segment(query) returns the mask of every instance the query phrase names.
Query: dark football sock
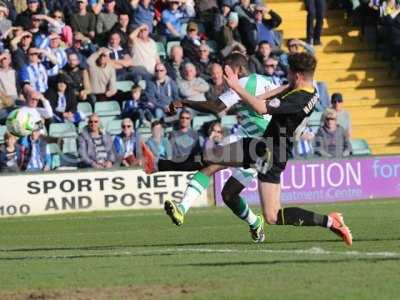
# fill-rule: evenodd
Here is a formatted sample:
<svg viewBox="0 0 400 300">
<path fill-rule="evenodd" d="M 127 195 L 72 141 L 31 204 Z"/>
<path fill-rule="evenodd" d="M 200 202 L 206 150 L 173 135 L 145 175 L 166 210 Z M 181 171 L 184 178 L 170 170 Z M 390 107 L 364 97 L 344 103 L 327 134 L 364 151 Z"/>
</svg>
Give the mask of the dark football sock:
<svg viewBox="0 0 400 300">
<path fill-rule="evenodd" d="M 175 162 L 171 160 L 159 160 L 157 164 L 159 173 L 160 172 L 169 171 L 196 171 L 201 169 L 204 167 L 201 163 L 187 160 L 188 161 L 180 162 Z"/>
<path fill-rule="evenodd" d="M 290 207 L 288 208 L 283 208 L 278 211 L 277 220 L 277 225 L 283 225 L 304 226 L 316 226 L 327 227 L 328 220 L 328 216 L 316 213 L 296 207 Z"/>
</svg>

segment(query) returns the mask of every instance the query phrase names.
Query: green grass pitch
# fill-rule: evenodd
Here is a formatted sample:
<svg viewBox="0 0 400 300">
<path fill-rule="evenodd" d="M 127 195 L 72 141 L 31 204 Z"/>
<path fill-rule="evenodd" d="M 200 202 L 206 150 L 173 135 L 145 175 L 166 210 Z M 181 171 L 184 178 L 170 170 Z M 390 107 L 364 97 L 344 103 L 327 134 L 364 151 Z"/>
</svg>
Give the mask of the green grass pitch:
<svg viewBox="0 0 400 300">
<path fill-rule="evenodd" d="M 323 228 L 267 227 L 267 241 L 262 244 L 252 244 L 247 226 L 226 208 L 191 209 L 181 229 L 177 227 L 159 210 L 107 212 L 7 219 L 0 219 L 0 299 L 223 299 L 400 299 L 400 200 L 377 200 L 351 203 L 303 206 L 321 212 L 341 211 L 353 232 L 354 244 L 349 248 L 331 232 Z"/>
</svg>

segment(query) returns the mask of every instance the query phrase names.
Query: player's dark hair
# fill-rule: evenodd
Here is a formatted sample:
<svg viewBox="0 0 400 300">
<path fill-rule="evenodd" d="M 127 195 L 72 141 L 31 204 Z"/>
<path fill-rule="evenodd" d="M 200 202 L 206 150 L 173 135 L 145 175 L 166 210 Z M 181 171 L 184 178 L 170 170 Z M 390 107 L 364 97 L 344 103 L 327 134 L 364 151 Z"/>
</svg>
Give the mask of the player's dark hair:
<svg viewBox="0 0 400 300">
<path fill-rule="evenodd" d="M 259 42 L 257 46 L 260 47 L 265 44 L 266 44 L 270 45 L 269 41 L 265 40 L 263 40 Z"/>
<path fill-rule="evenodd" d="M 248 60 L 246 56 L 240 53 L 234 52 L 236 53 L 232 53 L 226 57 L 224 61 L 224 65 L 228 65 L 233 69 L 240 69 L 248 73 L 249 68 L 248 65 Z"/>
<path fill-rule="evenodd" d="M 163 123 L 161 121 L 157 120 L 156 120 L 152 122 L 151 125 L 151 129 L 152 129 L 157 126 L 160 125 L 163 127 Z"/>
<path fill-rule="evenodd" d="M 311 54 L 304 52 L 300 52 L 302 53 L 295 53 L 289 54 L 288 59 L 289 68 L 292 72 L 296 73 L 300 73 L 305 75 L 308 76 L 313 76 L 317 63 L 315 56 Z"/>
</svg>

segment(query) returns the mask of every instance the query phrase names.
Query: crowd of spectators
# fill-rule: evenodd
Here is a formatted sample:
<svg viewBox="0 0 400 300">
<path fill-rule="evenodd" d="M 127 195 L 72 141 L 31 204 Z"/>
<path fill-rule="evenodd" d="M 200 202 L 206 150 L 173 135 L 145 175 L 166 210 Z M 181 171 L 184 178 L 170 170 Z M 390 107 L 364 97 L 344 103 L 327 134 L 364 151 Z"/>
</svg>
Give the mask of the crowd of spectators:
<svg viewBox="0 0 400 300">
<path fill-rule="evenodd" d="M 217 120 L 199 131 L 192 128 L 193 118 L 203 114 L 189 109 L 181 110 L 177 118 L 167 115 L 168 107 L 172 101 L 183 99 L 198 101 L 216 98 L 228 88 L 224 81 L 222 63 L 224 57 L 235 51 L 248 56 L 250 71 L 265 76 L 277 87 L 287 82 L 288 54 L 301 51 L 314 52 L 312 44 L 298 39 L 288 39 L 286 45 L 282 44 L 283 38 L 277 28 L 285 20 L 261 1 L 239 0 L 206 1 L 188 0 L 38 0 L 16 1 L 0 0 L 0 124 L 4 124 L 8 114 L 17 107 L 22 106 L 34 111 L 35 116 L 43 121 L 44 127 L 38 128 L 29 135 L 19 139 L 7 132 L 0 150 L 0 166 L 3 171 L 27 170 L 32 171 L 53 169 L 52 156 L 48 146 L 50 142 L 46 134 L 51 123 L 73 123 L 79 131 L 77 155 L 79 159 L 78 167 L 107 168 L 118 166 L 141 166 L 142 144 L 147 145 L 157 158 L 180 158 L 192 155 L 211 142 L 219 142 L 223 134 L 237 129 L 238 123 L 227 129 Z M 324 82 L 314 82 L 321 98 L 317 110 L 324 113 L 319 130 L 312 129 L 298 138 L 298 149 L 303 143 L 321 150 L 294 153 L 295 158 L 313 154 L 328 157 L 339 157 L 349 155 L 351 151 L 349 141 L 351 126 L 348 115 L 341 110 L 342 96 L 334 93 L 331 101 Z M 122 120 L 119 134 L 109 134 L 100 114 L 87 114 L 79 109 L 79 103 L 89 103 L 95 110 L 96 102 L 118 101 L 122 114 L 116 117 Z M 119 81 L 128 81 L 132 83 L 130 91 L 118 90 Z M 148 128 L 150 135 L 145 141 L 140 133 L 142 128 Z M 318 45 L 319 39 L 308 40 Z M 227 113 L 235 114 L 234 109 Z M 81 127 L 83 121 L 87 126 Z"/>
</svg>

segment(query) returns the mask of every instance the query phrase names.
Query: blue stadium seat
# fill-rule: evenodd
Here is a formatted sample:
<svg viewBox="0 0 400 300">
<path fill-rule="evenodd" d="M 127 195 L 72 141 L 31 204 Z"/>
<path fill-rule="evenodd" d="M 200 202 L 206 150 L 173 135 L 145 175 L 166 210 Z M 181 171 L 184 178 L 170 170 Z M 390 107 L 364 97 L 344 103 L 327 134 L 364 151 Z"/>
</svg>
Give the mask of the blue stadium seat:
<svg viewBox="0 0 400 300">
<path fill-rule="evenodd" d="M 194 130 L 198 130 L 202 127 L 204 123 L 212 121 L 218 119 L 213 115 L 209 115 L 205 116 L 197 116 L 193 118 L 193 122 L 192 126 Z"/>
<path fill-rule="evenodd" d="M 122 130 L 121 126 L 122 120 L 112 120 L 108 123 L 106 131 L 110 134 L 112 135 L 116 135 L 120 134 Z"/>
<path fill-rule="evenodd" d="M 62 152 L 65 153 L 77 155 L 78 153 L 77 141 L 76 138 L 65 138 L 64 137 L 63 142 Z"/>
<path fill-rule="evenodd" d="M 83 114 L 87 117 L 91 115 L 93 112 L 93 110 L 91 104 L 87 102 L 79 102 L 77 106 L 77 110 Z"/>
<path fill-rule="evenodd" d="M 134 83 L 131 81 L 128 80 L 124 81 L 117 81 L 117 90 L 124 92 L 130 92 L 132 87 Z"/>
<path fill-rule="evenodd" d="M 323 113 L 324 112 L 319 112 L 315 111 L 310 115 L 309 120 L 309 126 L 312 127 L 316 127 L 321 125 L 321 121 Z"/>
<path fill-rule="evenodd" d="M 3 144 L 4 142 L 4 136 L 7 130 L 7 127 L 5 126 L 0 126 L 0 144 Z"/>
<path fill-rule="evenodd" d="M 352 139 L 351 142 L 352 150 L 352 154 L 356 156 L 372 155 L 372 152 L 367 142 L 363 139 Z"/>
<path fill-rule="evenodd" d="M 84 121 L 79 122 L 78 129 L 78 133 L 81 133 L 84 127 L 85 128 L 88 124 L 87 120 L 86 120 Z"/>
<path fill-rule="evenodd" d="M 161 42 L 157 42 L 157 47 L 158 55 L 159 55 L 161 59 L 166 59 L 167 55 L 167 52 L 166 52 L 164 44 Z"/>
<path fill-rule="evenodd" d="M 121 109 L 119 103 L 116 101 L 104 101 L 100 102 L 96 102 L 95 107 L 95 111 L 100 117 L 119 116 L 121 113 Z"/>
<path fill-rule="evenodd" d="M 63 138 L 68 137 L 76 137 L 77 133 L 76 128 L 74 124 L 70 122 L 67 122 L 63 123 L 54 123 L 50 124 L 49 133 L 51 137 Z"/>
<path fill-rule="evenodd" d="M 60 167 L 60 154 L 61 152 L 58 144 L 54 143 L 49 143 L 48 145 L 47 143 L 47 148 L 51 156 L 51 169 L 55 169 L 59 167 Z"/>
<path fill-rule="evenodd" d="M 171 48 L 175 46 L 180 46 L 180 42 L 178 41 L 171 41 L 169 42 L 168 42 L 166 46 L 167 54 L 168 55 L 170 55 Z"/>
<path fill-rule="evenodd" d="M 222 127 L 229 129 L 231 129 L 236 123 L 237 125 L 237 117 L 234 115 L 226 115 L 222 117 L 221 118 L 221 123 Z"/>
</svg>

